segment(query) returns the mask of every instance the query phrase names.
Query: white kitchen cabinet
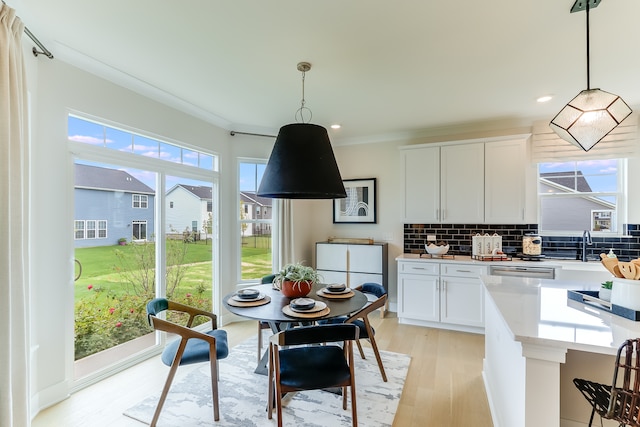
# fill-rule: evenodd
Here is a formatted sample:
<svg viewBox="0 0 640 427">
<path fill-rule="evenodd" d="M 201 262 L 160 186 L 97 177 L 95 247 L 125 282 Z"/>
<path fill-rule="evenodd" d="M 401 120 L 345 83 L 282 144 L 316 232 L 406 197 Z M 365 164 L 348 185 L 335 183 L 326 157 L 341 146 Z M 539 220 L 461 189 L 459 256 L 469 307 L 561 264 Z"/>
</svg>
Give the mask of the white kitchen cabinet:
<svg viewBox="0 0 640 427">
<path fill-rule="evenodd" d="M 440 203 L 440 147 L 421 147 L 414 149 L 409 149 L 402 152 L 402 157 L 404 177 L 404 217 L 406 222 L 431 223 L 439 221 Z"/>
<path fill-rule="evenodd" d="M 387 260 L 388 254 L 388 243 L 362 244 L 348 244 L 338 243 L 316 242 L 316 269 L 326 283 L 343 283 L 352 288 L 367 282 L 379 283 L 388 291 L 388 264 Z"/>
<path fill-rule="evenodd" d="M 398 316 L 401 322 L 403 318 L 407 318 L 424 321 L 439 322 L 440 316 L 439 264 L 431 264 L 402 262 L 398 264 Z"/>
<path fill-rule="evenodd" d="M 474 144 L 466 144 L 445 146 L 441 146 L 441 167 L 440 222 L 453 223 L 482 223 L 484 219 L 484 144 L 479 142 Z"/>
<path fill-rule="evenodd" d="M 419 260 L 400 260 L 398 264 L 398 317 L 400 323 L 473 332 L 482 333 L 484 328 L 484 291 L 479 276 L 487 273 L 487 266 L 453 263 L 438 263 Z"/>
<path fill-rule="evenodd" d="M 488 273 L 485 266 L 454 264 L 441 265 L 441 274 L 440 278 L 441 292 L 441 322 L 451 324 L 483 328 L 484 326 L 484 291 L 482 283 L 478 276 Z"/>
<path fill-rule="evenodd" d="M 526 223 L 526 174 L 528 169 L 526 151 L 526 138 L 510 140 L 489 142 L 485 144 L 485 210 L 484 214 L 485 222 L 490 224 L 519 223 Z"/>
<path fill-rule="evenodd" d="M 403 169 L 404 223 L 470 223 L 474 224 L 489 223 L 497 224 L 528 223 L 526 208 L 527 196 L 527 174 L 530 168 L 527 163 L 526 134 L 493 140 L 485 139 L 401 147 Z"/>
</svg>

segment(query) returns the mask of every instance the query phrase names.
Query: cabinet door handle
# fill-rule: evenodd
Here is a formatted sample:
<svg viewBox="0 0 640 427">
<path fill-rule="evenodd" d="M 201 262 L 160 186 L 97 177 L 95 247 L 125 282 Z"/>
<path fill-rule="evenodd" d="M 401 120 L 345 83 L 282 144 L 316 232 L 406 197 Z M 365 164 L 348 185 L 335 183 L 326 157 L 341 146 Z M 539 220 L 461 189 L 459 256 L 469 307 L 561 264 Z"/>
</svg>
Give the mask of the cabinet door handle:
<svg viewBox="0 0 640 427">
<path fill-rule="evenodd" d="M 435 213 L 436 220 L 440 220 L 440 211 L 441 210 L 437 209 L 436 208 Z"/>
<path fill-rule="evenodd" d="M 472 271 L 468 270 L 456 270 L 456 272 L 461 273 L 472 273 Z"/>
</svg>

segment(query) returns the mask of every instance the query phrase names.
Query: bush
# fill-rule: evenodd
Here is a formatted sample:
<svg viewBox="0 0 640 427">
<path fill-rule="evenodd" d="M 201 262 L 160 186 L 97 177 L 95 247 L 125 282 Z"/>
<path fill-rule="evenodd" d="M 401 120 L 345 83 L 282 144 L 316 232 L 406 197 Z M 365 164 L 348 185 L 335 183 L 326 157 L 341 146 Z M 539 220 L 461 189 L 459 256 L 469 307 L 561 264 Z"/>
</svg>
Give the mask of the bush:
<svg viewBox="0 0 640 427">
<path fill-rule="evenodd" d="M 117 296 L 112 292 L 106 292 L 98 288 L 91 287 L 94 294 L 75 303 L 75 360 L 77 360 L 145 335 L 152 332 L 147 320 L 146 309 L 147 302 L 152 299 L 153 295 L 131 295 Z M 212 302 L 203 296 L 204 287 L 202 283 L 198 288 L 196 294 L 186 293 L 180 295 L 177 291 L 172 299 L 178 302 L 210 311 Z M 185 325 L 187 319 L 181 319 L 170 313 L 168 319 Z M 199 317 L 195 325 L 206 322 L 206 318 Z"/>
</svg>

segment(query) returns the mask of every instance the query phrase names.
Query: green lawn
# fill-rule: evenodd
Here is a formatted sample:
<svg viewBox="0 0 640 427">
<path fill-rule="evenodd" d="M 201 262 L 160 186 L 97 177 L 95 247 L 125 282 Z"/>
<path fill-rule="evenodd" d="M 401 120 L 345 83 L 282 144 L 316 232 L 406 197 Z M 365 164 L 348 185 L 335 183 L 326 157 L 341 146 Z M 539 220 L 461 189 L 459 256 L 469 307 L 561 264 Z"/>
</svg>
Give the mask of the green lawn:
<svg viewBox="0 0 640 427">
<path fill-rule="evenodd" d="M 130 244 L 122 246 L 109 246 L 75 249 L 75 256 L 82 265 L 82 275 L 75 283 L 75 301 L 81 300 L 96 291 L 109 291 L 118 296 L 125 294 L 127 290 L 126 285 L 122 283 L 122 275 L 115 270 L 120 263 L 115 251 L 120 251 L 127 257 L 133 256 L 134 246 Z M 202 282 L 206 283 L 206 295 L 210 297 L 212 245 L 203 241 L 199 241 L 187 244 L 187 250 L 185 255 L 184 264 L 190 264 L 180 287 L 180 294 L 193 293 Z M 242 259 L 242 279 L 248 279 L 257 278 L 271 274 L 271 250 L 270 239 L 262 237 L 243 238 Z"/>
<path fill-rule="evenodd" d="M 136 249 L 133 244 L 86 248 L 76 248 L 75 255 L 82 265 L 82 275 L 75 283 L 75 301 L 81 300 L 96 291 L 108 291 L 117 297 L 127 293 L 127 285 L 123 282 L 121 273 L 117 272 L 116 267 L 121 265 L 115 251 L 121 251 L 124 256 L 129 258 L 133 257 Z M 211 272 L 212 246 L 201 241 L 188 244 L 183 264 L 189 264 L 188 271 L 180 286 L 180 293 L 193 293 L 198 285 L 202 282 L 206 283 L 206 295 L 210 297 L 211 293 Z"/>
</svg>

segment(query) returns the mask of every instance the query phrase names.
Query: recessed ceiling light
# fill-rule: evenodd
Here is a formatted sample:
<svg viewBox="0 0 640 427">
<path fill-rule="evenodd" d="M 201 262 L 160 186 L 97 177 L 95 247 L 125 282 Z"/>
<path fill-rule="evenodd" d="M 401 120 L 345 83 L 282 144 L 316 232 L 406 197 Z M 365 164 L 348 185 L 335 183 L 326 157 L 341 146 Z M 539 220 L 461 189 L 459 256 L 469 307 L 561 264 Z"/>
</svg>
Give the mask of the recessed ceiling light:
<svg viewBox="0 0 640 427">
<path fill-rule="evenodd" d="M 546 95 L 538 98 L 535 100 L 539 103 L 544 103 L 549 101 L 554 97 L 550 95 Z"/>
<path fill-rule="evenodd" d="M 334 129 L 340 129 L 341 127 L 341 125 L 339 124 L 335 124 L 331 125 L 331 128 Z"/>
</svg>

